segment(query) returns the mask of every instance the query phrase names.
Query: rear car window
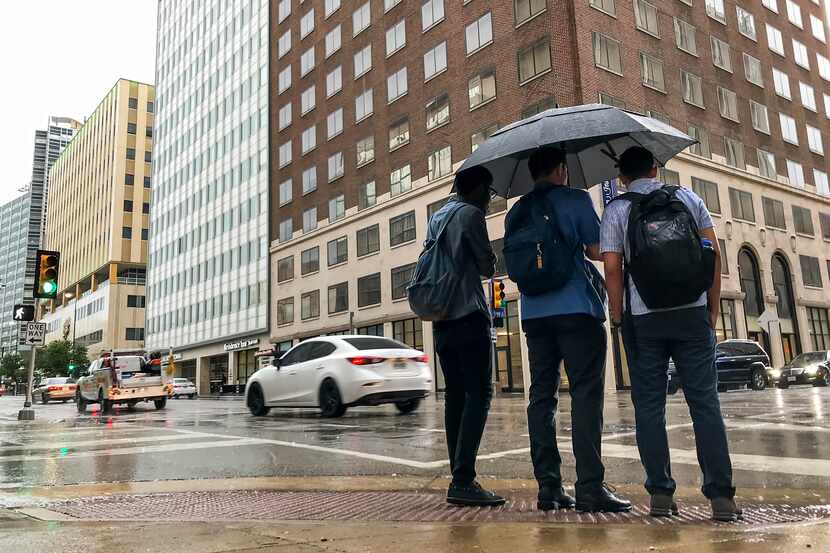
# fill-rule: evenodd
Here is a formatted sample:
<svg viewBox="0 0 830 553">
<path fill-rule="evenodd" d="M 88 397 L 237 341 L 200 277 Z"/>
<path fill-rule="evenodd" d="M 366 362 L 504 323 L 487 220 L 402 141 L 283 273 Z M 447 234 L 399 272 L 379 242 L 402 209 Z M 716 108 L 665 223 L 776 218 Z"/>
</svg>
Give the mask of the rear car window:
<svg viewBox="0 0 830 553">
<path fill-rule="evenodd" d="M 378 337 L 356 337 L 354 338 L 346 338 L 343 340 L 360 351 L 380 349 L 413 349 L 402 343 L 390 339 Z"/>
</svg>

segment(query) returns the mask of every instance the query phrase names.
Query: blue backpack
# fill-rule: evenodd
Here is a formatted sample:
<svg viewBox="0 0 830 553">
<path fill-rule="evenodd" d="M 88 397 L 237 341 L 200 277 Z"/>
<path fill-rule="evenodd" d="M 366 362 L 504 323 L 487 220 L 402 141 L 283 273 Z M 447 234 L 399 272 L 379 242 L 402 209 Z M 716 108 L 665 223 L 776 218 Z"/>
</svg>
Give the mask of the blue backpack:
<svg viewBox="0 0 830 553">
<path fill-rule="evenodd" d="M 540 189 L 529 193 L 521 198 L 511 209 L 506 218 L 503 254 L 508 275 L 517 285 L 521 293 L 533 296 L 556 290 L 563 287 L 571 278 L 576 268 L 574 264 L 575 249 L 566 243 L 559 228 L 554 207 L 547 197 L 550 189 Z"/>
</svg>

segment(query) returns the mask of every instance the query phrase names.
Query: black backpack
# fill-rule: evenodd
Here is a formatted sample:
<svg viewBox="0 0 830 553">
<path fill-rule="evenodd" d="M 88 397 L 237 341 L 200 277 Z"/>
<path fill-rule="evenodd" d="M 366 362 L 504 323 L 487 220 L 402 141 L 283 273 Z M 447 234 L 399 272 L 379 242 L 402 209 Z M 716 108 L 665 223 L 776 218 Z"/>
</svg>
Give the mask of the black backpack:
<svg viewBox="0 0 830 553">
<path fill-rule="evenodd" d="M 632 278 L 643 301 L 650 310 L 677 307 L 695 302 L 701 295 L 711 287 L 714 279 L 714 249 L 703 245 L 696 221 L 686 205 L 676 196 L 679 186 L 664 186 L 648 194 L 626 193 L 614 199 L 627 199 L 631 204 L 627 229 L 629 255 L 626 264 L 626 281 L 628 276 Z"/>
<path fill-rule="evenodd" d="M 537 295 L 561 288 L 569 281 L 574 271 L 574 259 L 575 249 L 566 244 L 559 227 L 554 207 L 547 198 L 548 188 L 531 192 L 522 197 L 511 209 L 506 218 L 503 254 L 508 275 L 517 285 L 521 293 L 528 295 Z"/>
</svg>

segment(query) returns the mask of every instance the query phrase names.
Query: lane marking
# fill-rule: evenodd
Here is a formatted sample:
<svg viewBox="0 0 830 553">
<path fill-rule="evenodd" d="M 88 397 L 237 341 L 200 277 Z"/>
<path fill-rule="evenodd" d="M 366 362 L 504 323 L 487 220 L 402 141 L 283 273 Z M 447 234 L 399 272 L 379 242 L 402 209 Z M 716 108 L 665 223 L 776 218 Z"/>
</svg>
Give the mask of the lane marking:
<svg viewBox="0 0 830 553">
<path fill-rule="evenodd" d="M 45 429 L 21 429 L 14 431 L 0 431 L 0 439 L 4 436 L 15 436 L 26 437 L 24 436 L 39 437 L 44 435 L 71 434 L 76 434 L 94 432 L 136 432 L 149 429 L 153 430 L 158 427 L 127 425 L 118 425 L 108 426 L 102 425 L 97 427 L 60 427 Z"/>
<path fill-rule="evenodd" d="M 73 448 L 87 447 L 101 445 L 108 445 L 131 444 L 143 442 L 154 442 L 171 441 L 189 439 L 185 436 L 177 435 L 155 435 L 134 438 L 98 439 L 73 442 L 65 440 L 54 440 L 47 444 L 40 443 L 36 444 L 19 444 L 21 445 L 0 446 L 0 452 L 13 450 L 36 451 L 43 451 L 58 450 L 64 447 L 72 449 Z M 0 463 L 8 457 L 0 456 Z"/>
</svg>

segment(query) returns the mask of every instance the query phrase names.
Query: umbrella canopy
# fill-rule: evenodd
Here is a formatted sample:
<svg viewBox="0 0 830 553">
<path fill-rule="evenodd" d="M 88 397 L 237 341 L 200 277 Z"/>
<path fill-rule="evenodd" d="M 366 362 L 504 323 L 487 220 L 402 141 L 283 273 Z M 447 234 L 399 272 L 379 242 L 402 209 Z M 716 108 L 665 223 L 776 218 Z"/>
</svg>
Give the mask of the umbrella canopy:
<svg viewBox="0 0 830 553">
<path fill-rule="evenodd" d="M 668 160 L 697 141 L 671 126 L 652 118 L 635 114 L 605 104 L 589 104 L 571 107 L 551 109 L 498 130 L 466 159 L 459 171 L 478 165 L 484 166 L 493 174 L 495 191 L 505 198 L 521 196 L 531 191 L 534 183 L 527 166 L 527 158 L 538 147 L 547 145 L 558 146 L 566 151 L 570 186 L 585 189 L 617 176 L 616 158 L 629 147 L 642 146 L 651 151 L 663 166 Z"/>
</svg>

